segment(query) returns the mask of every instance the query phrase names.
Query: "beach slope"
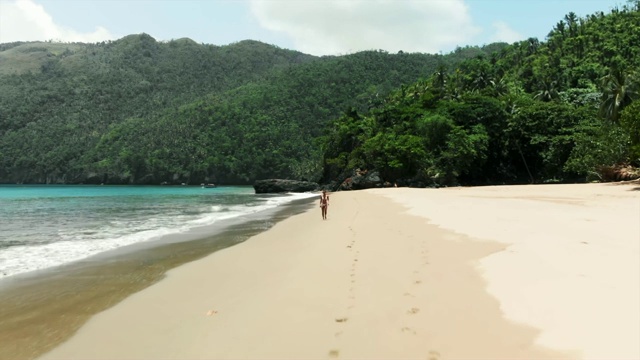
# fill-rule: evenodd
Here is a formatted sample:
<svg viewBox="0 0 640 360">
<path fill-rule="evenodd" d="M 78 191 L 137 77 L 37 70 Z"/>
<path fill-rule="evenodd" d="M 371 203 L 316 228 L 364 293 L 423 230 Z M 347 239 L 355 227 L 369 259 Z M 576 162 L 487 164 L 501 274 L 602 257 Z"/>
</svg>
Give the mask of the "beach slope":
<svg viewBox="0 0 640 360">
<path fill-rule="evenodd" d="M 370 359 L 541 359 L 602 358 L 639 358 L 640 352 L 637 340 L 640 260 L 640 193 L 631 185 L 554 185 L 542 187 L 498 187 L 442 189 L 382 189 L 332 194 L 327 220 L 322 220 L 319 208 L 289 218 L 245 242 L 170 271 L 166 278 L 91 319 L 75 336 L 41 358 L 46 359 L 319 359 L 323 358 Z"/>
</svg>

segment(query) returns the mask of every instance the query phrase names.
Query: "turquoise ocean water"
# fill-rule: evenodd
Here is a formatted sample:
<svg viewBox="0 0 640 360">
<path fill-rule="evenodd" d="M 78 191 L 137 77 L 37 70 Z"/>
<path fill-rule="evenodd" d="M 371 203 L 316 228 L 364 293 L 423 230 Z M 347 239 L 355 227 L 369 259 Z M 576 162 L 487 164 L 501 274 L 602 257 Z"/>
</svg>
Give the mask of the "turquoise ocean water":
<svg viewBox="0 0 640 360">
<path fill-rule="evenodd" d="M 104 252 L 137 244 L 158 241 L 164 237 L 188 232 L 198 228 L 223 223 L 231 219 L 241 220 L 249 215 L 273 209 L 295 200 L 317 196 L 313 194 L 256 195 L 252 187 L 228 187 L 204 188 L 197 186 L 137 186 L 45 185 L 0 185 L 0 279 L 37 270 L 46 269 L 84 259 Z"/>
</svg>

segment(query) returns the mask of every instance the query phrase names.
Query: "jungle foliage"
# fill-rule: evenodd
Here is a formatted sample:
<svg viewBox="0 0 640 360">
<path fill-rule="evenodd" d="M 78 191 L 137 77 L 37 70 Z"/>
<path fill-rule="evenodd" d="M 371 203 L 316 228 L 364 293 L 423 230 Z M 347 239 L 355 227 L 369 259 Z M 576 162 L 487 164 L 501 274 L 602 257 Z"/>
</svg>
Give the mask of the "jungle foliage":
<svg viewBox="0 0 640 360">
<path fill-rule="evenodd" d="M 194 183 L 209 182 L 247 184 L 261 178 L 288 178 L 340 182 L 356 169 L 377 170 L 386 181 L 417 185 L 440 184 L 479 184 L 576 181 L 607 178 L 609 168 L 620 165 L 637 165 L 640 160 L 640 121 L 638 108 L 640 56 L 640 2 L 632 1 L 626 6 L 580 18 L 571 12 L 558 22 L 543 42 L 533 38 L 512 44 L 497 43 L 481 47 L 463 47 L 445 55 L 366 51 L 348 55 L 316 57 L 249 40 L 224 46 L 198 44 L 188 39 L 159 42 L 145 34 L 128 36 L 117 41 L 94 44 L 65 44 L 45 42 L 0 44 L 0 182 L 39 183 Z"/>
<path fill-rule="evenodd" d="M 224 46 L 198 44 L 188 39 L 158 42 L 147 34 L 128 36 L 117 41 L 94 44 L 18 43 L 0 45 L 0 182 L 43 183 L 107 182 L 112 183 L 187 183 L 216 182 L 242 184 L 266 177 L 318 178 L 321 173 L 321 154 L 316 143 L 327 122 L 350 106 L 366 111 L 372 97 L 384 95 L 404 83 L 409 83 L 432 72 L 439 63 L 454 64 L 485 52 L 482 47 L 461 48 L 446 56 L 422 54 L 389 54 L 383 51 L 367 51 L 349 55 L 316 57 L 253 41 L 244 41 Z M 491 44 L 491 50 L 507 44 Z"/>
<path fill-rule="evenodd" d="M 367 111 L 351 109 L 330 123 L 323 141 L 324 182 L 339 182 L 350 176 L 354 169 L 377 170 L 385 181 L 401 185 L 424 186 L 459 184 L 541 183 L 595 180 L 616 180 L 611 167 L 640 164 L 640 92 L 640 19 L 638 1 L 606 14 L 598 13 L 581 19 L 571 12 L 556 24 L 544 43 L 534 38 L 512 44 L 487 56 L 481 55 L 452 67 L 441 65 L 431 76 L 398 89 Z"/>
</svg>

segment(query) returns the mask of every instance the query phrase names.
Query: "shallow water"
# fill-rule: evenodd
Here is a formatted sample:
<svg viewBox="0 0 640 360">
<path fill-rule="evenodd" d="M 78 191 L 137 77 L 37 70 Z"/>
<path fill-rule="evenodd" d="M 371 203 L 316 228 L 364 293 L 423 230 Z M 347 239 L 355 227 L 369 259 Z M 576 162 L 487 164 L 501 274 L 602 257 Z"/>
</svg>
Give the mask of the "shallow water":
<svg viewBox="0 0 640 360">
<path fill-rule="evenodd" d="M 151 285 L 161 279 L 169 269 L 203 257 L 216 251 L 239 243 L 269 228 L 279 221 L 308 209 L 311 205 L 311 199 L 285 202 L 277 207 L 225 220 L 203 227 L 196 227 L 186 232 L 172 234 L 161 239 L 109 251 L 64 265 L 8 277 L 0 283 L 0 359 L 34 359 L 69 338 L 93 315 L 115 305 L 126 297 Z"/>
<path fill-rule="evenodd" d="M 198 228 L 218 224 L 223 221 L 275 208 L 292 200 L 314 196 L 313 194 L 279 195 L 256 195 L 250 186 L 203 188 L 199 186 L 141 186 L 43 185 L 0 185 L 0 279 L 37 270 L 46 269 L 84 259 L 94 255 L 137 244 L 156 241 L 171 235 L 187 233 Z"/>
</svg>

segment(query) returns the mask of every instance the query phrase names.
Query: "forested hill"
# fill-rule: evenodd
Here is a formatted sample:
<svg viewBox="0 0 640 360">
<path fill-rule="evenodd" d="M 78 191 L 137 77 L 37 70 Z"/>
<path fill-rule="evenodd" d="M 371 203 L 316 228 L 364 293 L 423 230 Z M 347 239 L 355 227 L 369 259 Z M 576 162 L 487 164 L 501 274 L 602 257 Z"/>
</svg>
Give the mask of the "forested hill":
<svg viewBox="0 0 640 360">
<path fill-rule="evenodd" d="M 217 182 L 231 184 L 252 183 L 255 179 L 276 177 L 315 180 L 347 187 L 354 173 L 378 173 L 383 181 L 419 186 L 454 184 L 534 183 L 631 178 L 640 162 L 640 95 L 640 1 L 634 0 L 621 8 L 580 18 L 571 12 L 558 21 L 544 41 L 532 38 L 517 43 L 460 48 L 450 54 L 440 55 L 368 51 L 342 56 L 315 57 L 253 41 L 244 41 L 226 46 L 200 45 L 188 39 L 160 42 L 145 34 L 128 36 L 116 41 L 97 44 L 22 43 L 0 44 L 0 183 L 85 183 L 140 184 Z"/>
<path fill-rule="evenodd" d="M 203 182 L 248 183 L 263 177 L 285 177 L 318 179 L 322 172 L 321 152 L 316 141 L 327 123 L 350 107 L 365 111 L 374 102 L 399 86 L 429 76 L 441 65 L 452 67 L 464 60 L 500 51 L 507 44 L 492 44 L 482 48 L 465 46 L 448 55 L 415 54 L 369 51 L 343 56 L 316 57 L 250 40 L 224 46 L 198 44 L 189 39 L 160 42 L 145 34 L 128 36 L 116 41 L 95 44 L 36 42 L 0 44 L 0 183 L 199 183 Z"/>
<path fill-rule="evenodd" d="M 620 9 L 613 9 L 610 14 L 599 13 L 580 18 L 570 12 L 551 29 L 546 42 L 532 38 L 506 47 L 488 56 L 471 59 L 453 67 L 441 66 L 433 76 L 400 88 L 365 112 L 353 109 L 332 122 L 323 143 L 324 182 L 347 188 L 353 186 L 351 176 L 374 171 L 385 181 L 401 185 L 426 186 L 466 184 L 538 183 L 595 180 L 619 180 L 640 177 L 640 75 L 640 1 L 632 1 Z"/>
</svg>

